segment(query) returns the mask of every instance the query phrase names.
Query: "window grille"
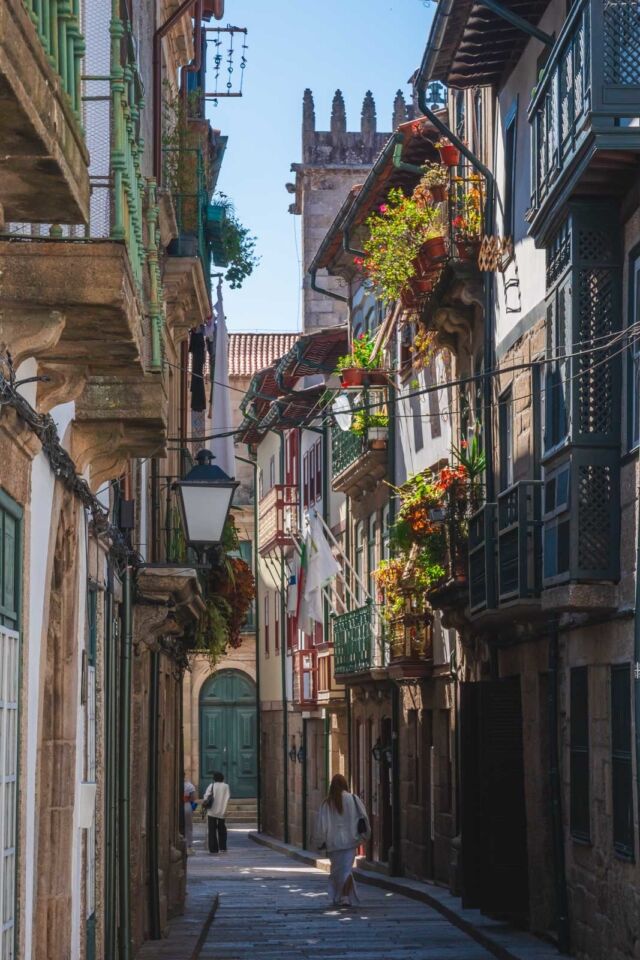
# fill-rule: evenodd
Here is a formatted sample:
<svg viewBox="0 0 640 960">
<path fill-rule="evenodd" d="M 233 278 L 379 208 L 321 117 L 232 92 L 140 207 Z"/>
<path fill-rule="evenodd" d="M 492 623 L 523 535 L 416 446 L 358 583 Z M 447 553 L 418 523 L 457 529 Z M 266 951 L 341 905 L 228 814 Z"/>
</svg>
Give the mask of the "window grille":
<svg viewBox="0 0 640 960">
<path fill-rule="evenodd" d="M 590 839 L 590 788 L 588 668 L 586 667 L 572 668 L 570 676 L 570 822 L 571 834 L 574 838 L 587 841 Z"/>
<path fill-rule="evenodd" d="M 631 731 L 631 673 L 629 664 L 611 666 L 611 755 L 613 823 L 613 842 L 615 851 L 622 857 L 633 859 L 634 843 L 633 820 L 633 793 Z"/>
</svg>

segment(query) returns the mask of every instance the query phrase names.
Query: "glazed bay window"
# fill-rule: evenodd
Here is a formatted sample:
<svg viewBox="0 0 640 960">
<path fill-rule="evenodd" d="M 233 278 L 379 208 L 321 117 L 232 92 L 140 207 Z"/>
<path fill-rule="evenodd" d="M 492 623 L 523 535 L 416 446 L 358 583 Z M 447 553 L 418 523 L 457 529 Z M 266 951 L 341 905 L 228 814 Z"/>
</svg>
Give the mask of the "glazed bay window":
<svg viewBox="0 0 640 960">
<path fill-rule="evenodd" d="M 364 591 L 361 585 L 364 581 L 364 555 L 365 551 L 364 544 L 364 522 L 358 521 L 355 528 L 355 567 L 356 579 L 354 592 L 357 599 L 358 606 L 364 605 L 365 600 Z"/>
</svg>

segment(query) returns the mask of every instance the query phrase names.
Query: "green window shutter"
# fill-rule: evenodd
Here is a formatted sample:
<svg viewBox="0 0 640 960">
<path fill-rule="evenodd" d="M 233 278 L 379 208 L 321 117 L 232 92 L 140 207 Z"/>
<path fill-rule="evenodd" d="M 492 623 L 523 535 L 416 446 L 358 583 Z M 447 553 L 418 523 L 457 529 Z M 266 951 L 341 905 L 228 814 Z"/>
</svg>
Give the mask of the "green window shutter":
<svg viewBox="0 0 640 960">
<path fill-rule="evenodd" d="M 21 524 L 22 510 L 16 503 L 0 490 L 0 624 L 18 630 L 19 623 L 21 554 Z"/>
<path fill-rule="evenodd" d="M 571 835 L 575 838 L 588 841 L 590 837 L 590 787 L 588 667 L 571 668 L 570 675 L 570 823 Z"/>
<path fill-rule="evenodd" d="M 629 663 L 611 667 L 611 765 L 613 812 L 613 842 L 615 851 L 621 856 L 633 860 L 634 846 L 632 753 L 631 746 L 631 672 Z"/>
</svg>

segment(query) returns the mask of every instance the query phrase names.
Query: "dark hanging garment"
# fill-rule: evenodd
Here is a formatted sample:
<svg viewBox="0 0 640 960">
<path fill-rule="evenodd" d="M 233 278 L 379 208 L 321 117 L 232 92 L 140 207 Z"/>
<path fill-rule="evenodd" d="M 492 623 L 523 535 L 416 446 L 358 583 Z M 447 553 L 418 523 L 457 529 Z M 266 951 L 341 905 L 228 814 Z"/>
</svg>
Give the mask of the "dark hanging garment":
<svg viewBox="0 0 640 960">
<path fill-rule="evenodd" d="M 196 331 L 192 331 L 190 336 L 189 351 L 191 354 L 191 383 L 190 387 L 191 397 L 191 409 L 198 412 L 206 410 L 206 395 L 204 379 L 205 351 L 205 338 L 203 332 Z"/>
</svg>

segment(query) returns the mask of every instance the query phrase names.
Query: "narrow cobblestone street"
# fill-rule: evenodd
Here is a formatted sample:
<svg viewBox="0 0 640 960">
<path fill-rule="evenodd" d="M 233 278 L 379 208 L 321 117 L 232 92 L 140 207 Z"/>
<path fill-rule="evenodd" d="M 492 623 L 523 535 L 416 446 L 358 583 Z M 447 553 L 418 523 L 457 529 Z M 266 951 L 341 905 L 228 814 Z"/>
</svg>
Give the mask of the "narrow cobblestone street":
<svg viewBox="0 0 640 960">
<path fill-rule="evenodd" d="M 486 960 L 490 954 L 432 909 L 402 896 L 360 884 L 361 907 L 354 911 L 332 909 L 328 906 L 326 873 L 251 842 L 246 830 L 231 829 L 229 839 L 230 853 L 214 857 L 206 853 L 202 828 L 196 827 L 196 853 L 189 861 L 190 880 L 186 917 L 177 924 L 188 931 L 193 910 L 204 920 L 203 906 L 219 894 L 218 909 L 202 946 L 196 953 L 177 928 L 168 943 L 146 946 L 143 958 L 161 957 L 165 960 L 249 960 L 317 960 L 340 960 L 347 958 L 362 960 Z"/>
</svg>

